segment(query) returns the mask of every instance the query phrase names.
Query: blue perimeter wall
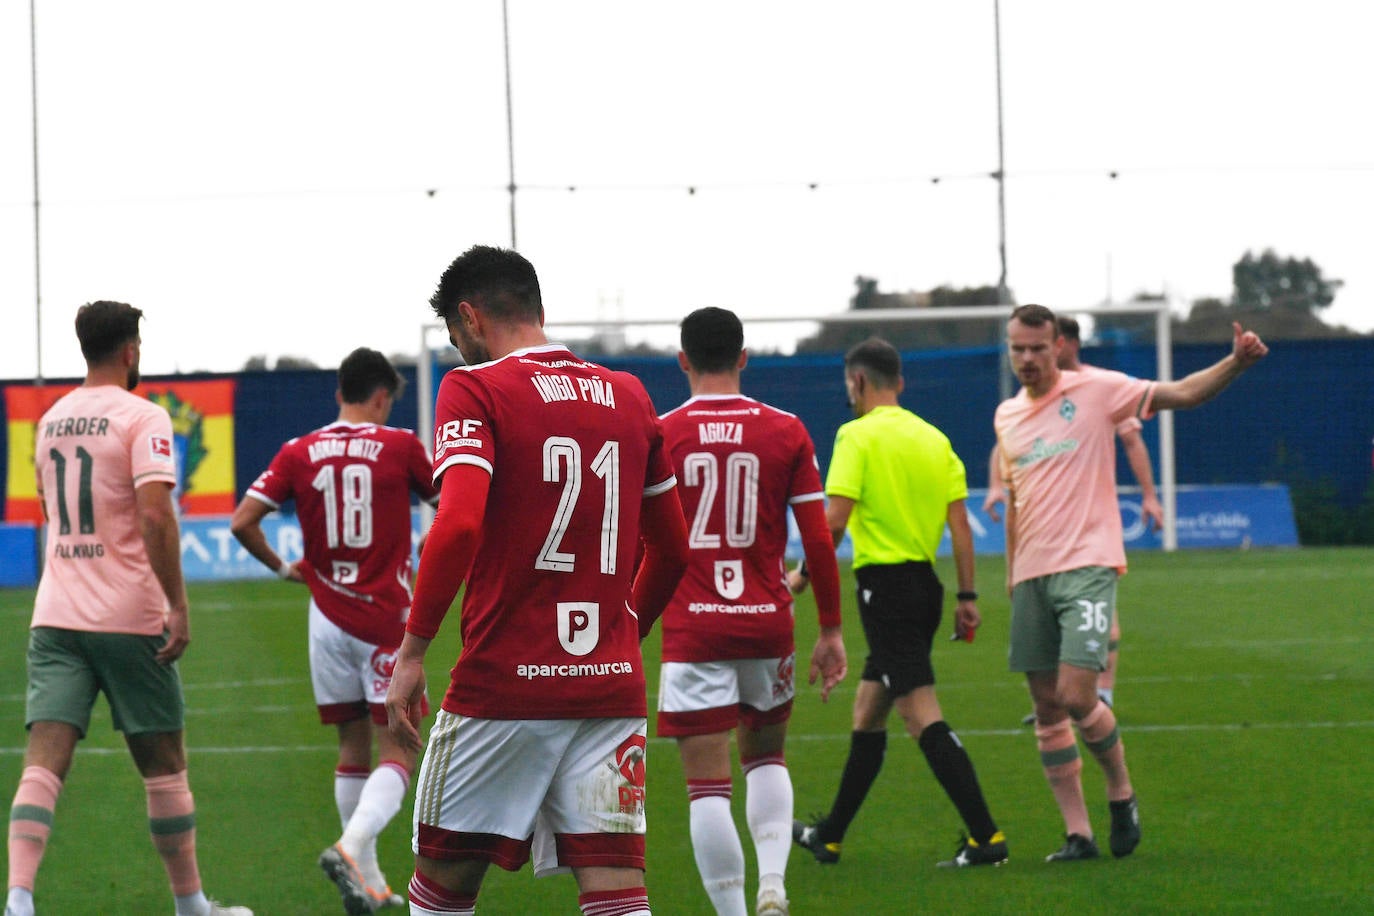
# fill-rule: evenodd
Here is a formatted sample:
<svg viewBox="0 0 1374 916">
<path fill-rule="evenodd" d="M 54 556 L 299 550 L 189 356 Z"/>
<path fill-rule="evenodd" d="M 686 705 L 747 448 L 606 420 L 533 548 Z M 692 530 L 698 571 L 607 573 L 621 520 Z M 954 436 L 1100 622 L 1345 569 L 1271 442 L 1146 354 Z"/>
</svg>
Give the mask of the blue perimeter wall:
<svg viewBox="0 0 1374 916">
<path fill-rule="evenodd" d="M 1177 475 L 1179 484 L 1250 484 L 1280 481 L 1294 488 L 1319 482 L 1330 484 L 1340 503 L 1355 506 L 1371 483 L 1371 439 L 1374 435 L 1374 338 L 1343 341 L 1279 341 L 1268 358 L 1210 404 L 1175 416 Z M 991 419 L 998 401 L 997 378 L 1000 347 L 954 351 L 917 351 L 904 354 L 905 391 L 901 403 L 945 431 L 965 463 L 971 488 L 986 485 L 987 457 L 994 443 Z M 178 376 L 182 379 L 236 378 L 235 439 L 236 493 L 242 494 L 287 439 L 331 422 L 337 415 L 334 370 L 289 370 L 285 371 Z M 743 377 L 744 393 L 798 415 L 811 432 L 824 473 L 837 427 L 852 417 L 844 397 L 841 354 L 752 357 Z M 605 364 L 632 372 L 642 379 L 660 412 L 688 398 L 687 384 L 674 359 L 668 357 L 604 359 Z M 1084 349 L 1084 361 L 1146 378 L 1157 375 L 1153 345 Z M 1216 362 L 1227 350 L 1219 345 L 1177 345 L 1173 354 L 1175 378 Z M 410 386 L 392 414 L 392 425 L 416 427 L 415 368 L 402 368 Z M 1158 423 L 1149 422 L 1144 429 L 1158 475 Z M 7 479 L 8 443 L 0 451 L 0 480 Z M 1123 457 L 1118 474 L 1123 485 L 1133 481 Z"/>
</svg>

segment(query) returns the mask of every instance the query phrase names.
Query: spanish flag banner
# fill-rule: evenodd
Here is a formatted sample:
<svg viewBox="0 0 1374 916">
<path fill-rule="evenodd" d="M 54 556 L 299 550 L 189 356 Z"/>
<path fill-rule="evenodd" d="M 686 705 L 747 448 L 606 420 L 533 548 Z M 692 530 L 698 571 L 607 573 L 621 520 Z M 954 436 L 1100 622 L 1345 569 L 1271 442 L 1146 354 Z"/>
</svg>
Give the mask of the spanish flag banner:
<svg viewBox="0 0 1374 916">
<path fill-rule="evenodd" d="M 171 416 L 178 476 L 177 499 L 183 515 L 225 515 L 233 512 L 235 491 L 234 418 L 235 381 L 231 379 L 178 382 L 144 382 L 134 391 L 163 406 Z M 7 420 L 8 472 L 5 521 L 42 523 L 43 518 L 37 492 L 34 457 L 38 419 L 62 396 L 78 386 L 70 384 L 41 386 L 12 384 L 4 389 Z"/>
</svg>

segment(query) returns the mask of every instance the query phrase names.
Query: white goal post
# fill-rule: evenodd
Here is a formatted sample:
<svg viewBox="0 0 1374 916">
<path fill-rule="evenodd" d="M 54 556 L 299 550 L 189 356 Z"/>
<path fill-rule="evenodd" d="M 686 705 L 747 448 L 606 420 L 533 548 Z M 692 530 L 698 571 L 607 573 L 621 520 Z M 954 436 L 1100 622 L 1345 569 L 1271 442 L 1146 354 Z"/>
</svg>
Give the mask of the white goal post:
<svg viewBox="0 0 1374 916">
<path fill-rule="evenodd" d="M 1012 305 L 990 305 L 856 310 L 823 316 L 794 314 L 762 317 L 740 317 L 743 325 L 814 325 L 848 323 L 941 321 L 972 319 L 1005 319 Z M 1055 310 L 1066 315 L 1113 316 L 1154 314 L 1157 369 L 1156 377 L 1162 381 L 1172 380 L 1171 312 L 1168 301 L 1146 301 Z M 1159 491 L 1164 514 L 1164 525 L 1161 534 L 1162 548 L 1166 551 L 1177 550 L 1175 437 L 1172 411 L 1162 411 L 1159 415 Z M 417 371 L 418 424 L 427 449 L 432 449 L 433 409 L 435 386 L 432 339 L 438 335 L 448 347 L 446 327 L 430 321 L 422 325 Z M 656 319 L 593 320 L 550 322 L 545 325 L 551 339 L 559 340 L 559 330 L 599 333 L 623 333 L 628 328 L 676 328 L 681 322 L 680 317 Z M 1008 372 L 1005 355 L 1002 361 L 1004 373 Z"/>
</svg>

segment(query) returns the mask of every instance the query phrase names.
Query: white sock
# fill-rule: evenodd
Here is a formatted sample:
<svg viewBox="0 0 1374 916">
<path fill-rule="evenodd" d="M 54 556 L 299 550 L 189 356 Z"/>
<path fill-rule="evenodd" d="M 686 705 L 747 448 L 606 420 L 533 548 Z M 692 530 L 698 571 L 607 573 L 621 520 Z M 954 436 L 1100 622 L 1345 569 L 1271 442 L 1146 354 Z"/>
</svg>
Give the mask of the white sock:
<svg viewBox="0 0 1374 916">
<path fill-rule="evenodd" d="M 30 889 L 19 887 L 10 887 L 8 893 L 5 912 L 14 916 L 34 916 L 34 910 L 33 895 Z"/>
<path fill-rule="evenodd" d="M 475 909 L 469 909 L 453 911 L 447 910 L 442 911 L 426 908 L 413 901 L 409 901 L 409 913 L 413 916 L 475 916 Z"/>
<path fill-rule="evenodd" d="M 792 843 L 791 834 L 793 815 L 793 789 L 787 766 L 778 764 L 768 764 L 750 768 L 746 774 L 746 819 L 753 838 L 760 876 L 777 875 L 780 882 L 785 874 Z"/>
<path fill-rule="evenodd" d="M 336 770 L 334 784 L 334 793 L 341 824 L 341 829 L 345 829 L 357 806 L 363 789 L 370 774 L 362 772 L 352 772 L 342 773 Z"/>
<path fill-rule="evenodd" d="M 176 916 L 208 916 L 211 906 L 209 900 L 201 890 L 194 893 L 175 897 Z"/>
<path fill-rule="evenodd" d="M 707 796 L 692 800 L 689 805 L 690 833 L 695 859 L 706 891 L 719 916 L 746 916 L 744 889 L 745 866 L 743 849 L 731 815 L 729 798 L 717 796 Z"/>
<path fill-rule="evenodd" d="M 343 850 L 356 860 L 364 855 L 364 851 L 372 848 L 377 836 L 400 810 L 409 782 L 408 776 L 399 765 L 386 761 L 371 773 L 364 785 L 353 814 L 349 819 L 339 843 Z"/>
</svg>

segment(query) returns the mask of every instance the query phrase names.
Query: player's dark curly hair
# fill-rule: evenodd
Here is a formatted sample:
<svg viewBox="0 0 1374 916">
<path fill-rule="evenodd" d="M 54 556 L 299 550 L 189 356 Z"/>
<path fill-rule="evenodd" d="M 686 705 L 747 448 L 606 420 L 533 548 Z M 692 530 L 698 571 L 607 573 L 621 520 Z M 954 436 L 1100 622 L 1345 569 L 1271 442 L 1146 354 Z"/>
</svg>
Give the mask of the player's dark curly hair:
<svg viewBox="0 0 1374 916">
<path fill-rule="evenodd" d="M 710 373 L 730 371 L 737 366 L 743 347 L 743 330 L 741 320 L 731 311 L 716 307 L 704 307 L 694 311 L 682 320 L 680 335 L 681 347 L 692 367 L 699 372 Z"/>
<path fill-rule="evenodd" d="M 380 388 L 384 388 L 394 400 L 404 388 L 404 379 L 383 354 L 370 348 L 359 347 L 345 357 L 338 370 L 338 381 L 340 393 L 344 403 L 359 404 L 366 402 Z"/>
<path fill-rule="evenodd" d="M 429 303 L 436 315 L 446 321 L 457 321 L 459 302 L 466 301 L 489 312 L 493 317 L 509 320 L 539 320 L 542 315 L 542 301 L 539 283 L 534 267 L 527 259 L 513 250 L 477 244 L 455 259 L 444 272 Z"/>
<path fill-rule="evenodd" d="M 852 347 L 845 355 L 845 369 L 847 373 L 853 373 L 861 370 L 871 383 L 879 388 L 888 389 L 897 388 L 901 377 L 901 360 L 899 352 L 890 342 L 878 337 L 870 337 Z"/>
<path fill-rule="evenodd" d="M 100 364 L 109 358 L 123 345 L 139 338 L 139 323 L 143 315 L 141 310 L 126 303 L 102 300 L 85 304 L 78 309 L 75 321 L 75 328 L 83 356 L 89 364 Z"/>
</svg>

